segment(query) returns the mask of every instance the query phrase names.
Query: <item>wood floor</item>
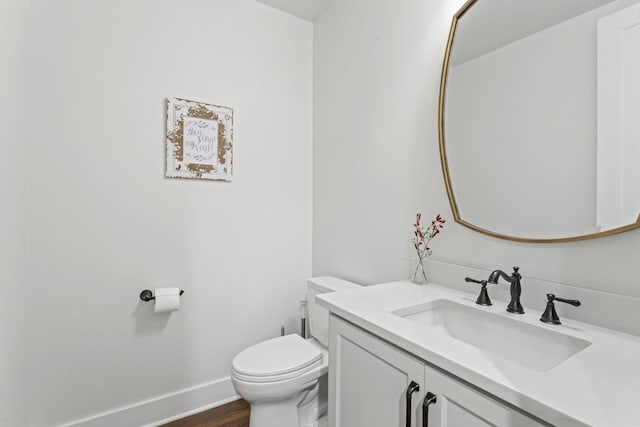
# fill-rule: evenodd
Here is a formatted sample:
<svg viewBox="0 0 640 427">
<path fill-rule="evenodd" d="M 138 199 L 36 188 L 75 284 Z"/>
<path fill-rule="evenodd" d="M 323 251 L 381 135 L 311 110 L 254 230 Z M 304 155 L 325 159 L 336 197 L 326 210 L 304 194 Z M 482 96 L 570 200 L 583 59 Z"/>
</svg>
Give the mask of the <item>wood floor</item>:
<svg viewBox="0 0 640 427">
<path fill-rule="evenodd" d="M 241 399 L 188 417 L 165 424 L 159 427 L 249 427 L 249 404 L 245 401 Z"/>
</svg>

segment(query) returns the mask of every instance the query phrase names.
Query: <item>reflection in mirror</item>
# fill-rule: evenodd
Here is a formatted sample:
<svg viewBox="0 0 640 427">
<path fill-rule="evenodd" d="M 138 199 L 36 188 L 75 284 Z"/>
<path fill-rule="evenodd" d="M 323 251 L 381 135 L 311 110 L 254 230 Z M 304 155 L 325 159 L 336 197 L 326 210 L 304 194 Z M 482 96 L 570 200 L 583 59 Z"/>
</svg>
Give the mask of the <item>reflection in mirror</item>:
<svg viewBox="0 0 640 427">
<path fill-rule="evenodd" d="M 441 94 L 441 146 L 445 176 L 454 213 L 458 222 L 482 232 L 504 238 L 526 241 L 558 241 L 584 239 L 627 230 L 639 225 L 640 199 L 640 110 L 640 0 L 478 0 L 467 3 L 454 20 L 451 36 Z"/>
</svg>

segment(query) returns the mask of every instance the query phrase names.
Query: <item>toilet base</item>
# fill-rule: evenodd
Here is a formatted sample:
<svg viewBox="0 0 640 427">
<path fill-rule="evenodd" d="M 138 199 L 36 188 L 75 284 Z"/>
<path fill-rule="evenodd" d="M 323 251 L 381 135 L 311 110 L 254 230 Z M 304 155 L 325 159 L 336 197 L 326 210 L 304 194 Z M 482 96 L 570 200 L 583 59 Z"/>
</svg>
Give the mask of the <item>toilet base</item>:
<svg viewBox="0 0 640 427">
<path fill-rule="evenodd" d="M 300 394 L 285 400 L 274 402 L 251 402 L 250 415 L 250 422 L 249 427 L 268 427 L 272 426 L 287 427 L 299 427 L 298 416 L 298 405 L 301 398 Z"/>
<path fill-rule="evenodd" d="M 250 427 L 319 427 L 319 421 L 320 417 L 326 414 L 326 374 L 315 385 L 288 399 L 277 401 L 258 401 L 250 402 L 251 407 L 250 420 Z M 319 397 L 324 392 L 324 398 Z"/>
<path fill-rule="evenodd" d="M 310 390 L 305 398 L 301 402 L 298 407 L 299 423 L 299 427 L 319 427 L 319 419 L 328 412 L 328 394 L 327 375 L 323 375 L 315 386 Z"/>
</svg>

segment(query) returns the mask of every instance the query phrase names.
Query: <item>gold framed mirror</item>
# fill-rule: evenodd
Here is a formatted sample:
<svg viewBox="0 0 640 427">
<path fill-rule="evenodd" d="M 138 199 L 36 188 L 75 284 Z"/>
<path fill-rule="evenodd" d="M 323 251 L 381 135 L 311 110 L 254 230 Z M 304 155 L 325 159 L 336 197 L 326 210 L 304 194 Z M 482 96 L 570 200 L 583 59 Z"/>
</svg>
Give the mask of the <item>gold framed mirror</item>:
<svg viewBox="0 0 640 427">
<path fill-rule="evenodd" d="M 483 234 L 507 240 L 534 243 L 568 242 L 602 237 L 640 228 L 640 126 L 635 119 L 640 113 L 640 74 L 640 31 L 628 24 L 630 19 L 640 19 L 640 0 L 468 0 L 453 17 L 442 67 L 439 102 L 439 146 L 444 180 L 454 218 L 457 223 Z"/>
</svg>

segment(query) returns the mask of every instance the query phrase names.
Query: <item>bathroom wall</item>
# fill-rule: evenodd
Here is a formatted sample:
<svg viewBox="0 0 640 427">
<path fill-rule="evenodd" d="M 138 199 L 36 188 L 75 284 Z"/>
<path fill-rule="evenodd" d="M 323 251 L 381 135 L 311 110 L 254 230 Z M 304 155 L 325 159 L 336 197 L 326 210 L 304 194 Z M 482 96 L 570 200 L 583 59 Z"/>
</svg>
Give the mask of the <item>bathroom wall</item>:
<svg viewBox="0 0 640 427">
<path fill-rule="evenodd" d="M 22 0 L 8 0 L 0 2 L 0 90 L 3 99 L 0 105 L 0 147 L 3 162 L 0 171 L 0 196 L 2 200 L 0 214 L 0 427 L 24 426 L 26 418 L 26 385 L 25 381 L 26 367 L 26 303 L 25 254 L 26 226 L 25 216 L 26 204 L 26 131 L 25 71 L 26 11 L 27 2 Z"/>
<path fill-rule="evenodd" d="M 29 45 L 31 146 L 30 269 L 30 426 L 69 424 L 87 426 L 141 426 L 235 396 L 228 378 L 232 357 L 245 346 L 278 335 L 284 322 L 289 332 L 298 331 L 298 307 L 311 271 L 312 24 L 250 0 L 186 0 L 46 1 L 32 1 Z M 164 179 L 165 98 L 175 96 L 234 108 L 234 182 Z M 167 315 L 152 315 L 152 305 L 137 300 L 141 289 L 177 285 L 185 290 L 180 311 Z"/>
<path fill-rule="evenodd" d="M 443 183 L 438 150 L 437 105 L 441 67 L 451 17 L 464 2 L 405 0 L 393 3 L 382 0 L 346 0 L 335 4 L 316 22 L 314 33 L 314 194 L 313 275 L 332 274 L 356 281 L 375 283 L 410 277 L 412 223 L 418 210 L 428 218 L 440 212 L 448 221 L 444 231 L 432 244 L 435 259 L 486 269 L 503 268 L 519 265 L 524 276 L 558 282 L 640 298 L 640 287 L 631 267 L 636 264 L 640 238 L 640 230 L 600 239 L 573 243 L 536 245 L 505 241 L 481 235 L 454 223 Z"/>
</svg>

